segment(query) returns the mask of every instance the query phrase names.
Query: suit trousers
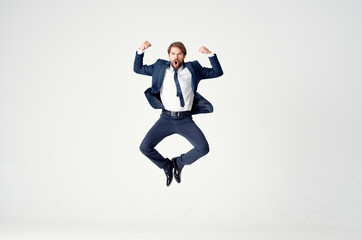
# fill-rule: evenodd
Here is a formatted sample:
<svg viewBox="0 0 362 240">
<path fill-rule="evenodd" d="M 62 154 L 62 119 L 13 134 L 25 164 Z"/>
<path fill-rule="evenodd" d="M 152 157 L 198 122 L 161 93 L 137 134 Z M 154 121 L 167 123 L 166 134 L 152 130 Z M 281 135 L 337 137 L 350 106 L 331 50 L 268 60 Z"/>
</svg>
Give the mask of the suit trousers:
<svg viewBox="0 0 362 240">
<path fill-rule="evenodd" d="M 173 134 L 178 134 L 184 137 L 195 147 L 186 153 L 180 155 L 177 159 L 177 165 L 180 167 L 191 164 L 209 152 L 209 146 L 207 141 L 203 133 L 193 120 L 191 116 L 183 116 L 179 117 L 175 116 L 170 116 L 162 112 L 159 119 L 148 132 L 144 138 L 140 146 L 140 151 L 147 157 L 155 164 L 160 168 L 166 169 L 170 167 L 171 162 L 168 158 L 164 158 L 155 148 L 157 144 L 165 138 Z"/>
</svg>

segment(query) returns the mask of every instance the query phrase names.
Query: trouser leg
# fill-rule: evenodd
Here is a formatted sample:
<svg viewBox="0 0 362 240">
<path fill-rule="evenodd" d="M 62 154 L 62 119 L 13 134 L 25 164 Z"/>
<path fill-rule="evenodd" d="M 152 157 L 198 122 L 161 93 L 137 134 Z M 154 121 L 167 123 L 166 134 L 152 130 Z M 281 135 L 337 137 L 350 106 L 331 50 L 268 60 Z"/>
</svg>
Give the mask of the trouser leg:
<svg viewBox="0 0 362 240">
<path fill-rule="evenodd" d="M 209 151 L 209 145 L 202 131 L 201 130 L 190 117 L 177 127 L 177 133 L 186 138 L 186 139 L 195 147 L 186 153 L 181 155 L 177 160 L 178 166 L 182 167 L 185 165 L 189 165 L 191 164 L 200 158 L 206 155 Z"/>
<path fill-rule="evenodd" d="M 165 159 L 155 148 L 156 145 L 166 137 L 172 134 L 173 134 L 172 128 L 169 126 L 169 122 L 163 118 L 161 116 L 160 118 L 153 126 L 148 132 L 144 138 L 140 146 L 140 151 L 147 157 L 155 164 L 160 168 L 169 168 L 172 163 L 169 159 Z"/>
</svg>

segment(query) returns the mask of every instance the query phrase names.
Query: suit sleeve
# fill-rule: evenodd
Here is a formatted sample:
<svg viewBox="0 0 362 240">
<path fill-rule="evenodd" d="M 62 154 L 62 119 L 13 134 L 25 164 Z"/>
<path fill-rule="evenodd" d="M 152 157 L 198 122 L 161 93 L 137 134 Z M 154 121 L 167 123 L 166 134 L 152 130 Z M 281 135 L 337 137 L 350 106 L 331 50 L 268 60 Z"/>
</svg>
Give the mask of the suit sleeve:
<svg viewBox="0 0 362 240">
<path fill-rule="evenodd" d="M 136 51 L 136 54 L 134 62 L 134 72 L 140 74 L 145 75 L 152 76 L 154 69 L 154 64 L 150 65 L 143 65 L 143 61 L 144 53 L 140 54 L 139 55 Z"/>
<path fill-rule="evenodd" d="M 201 67 L 201 79 L 206 79 L 219 77 L 223 75 L 223 71 L 216 55 L 216 53 L 214 56 L 209 58 L 212 68 Z"/>
</svg>

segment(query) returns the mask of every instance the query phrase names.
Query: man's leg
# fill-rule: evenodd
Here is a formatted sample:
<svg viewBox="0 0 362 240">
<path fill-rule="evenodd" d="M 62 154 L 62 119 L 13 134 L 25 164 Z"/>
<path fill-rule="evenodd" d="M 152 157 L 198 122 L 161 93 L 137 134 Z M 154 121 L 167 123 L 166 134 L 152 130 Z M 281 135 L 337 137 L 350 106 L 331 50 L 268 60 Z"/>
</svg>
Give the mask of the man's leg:
<svg viewBox="0 0 362 240">
<path fill-rule="evenodd" d="M 169 121 L 161 116 L 160 118 L 147 133 L 140 146 L 140 151 L 146 156 L 155 164 L 160 168 L 164 169 L 168 169 L 172 166 L 172 162 L 168 159 L 165 159 L 155 148 L 156 145 L 166 137 L 173 134 L 173 130 L 170 126 Z"/>
<path fill-rule="evenodd" d="M 177 129 L 176 128 L 177 133 L 186 138 L 194 147 L 194 148 L 177 158 L 176 162 L 179 168 L 181 168 L 185 165 L 189 165 L 191 164 L 200 158 L 206 155 L 209 151 L 209 145 L 202 131 L 201 130 L 195 123 L 192 119 L 192 117 L 189 117 L 184 119 L 182 124 L 178 124 Z"/>
</svg>

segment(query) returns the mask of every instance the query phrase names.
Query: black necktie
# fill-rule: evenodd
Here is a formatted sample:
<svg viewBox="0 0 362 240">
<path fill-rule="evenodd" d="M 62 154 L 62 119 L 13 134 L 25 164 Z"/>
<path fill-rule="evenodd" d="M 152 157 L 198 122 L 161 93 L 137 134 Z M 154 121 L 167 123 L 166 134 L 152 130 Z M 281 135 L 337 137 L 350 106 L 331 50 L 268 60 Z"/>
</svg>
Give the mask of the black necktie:
<svg viewBox="0 0 362 240">
<path fill-rule="evenodd" d="M 181 107 L 184 107 L 185 103 L 184 104 L 184 99 L 182 93 L 179 81 L 178 80 L 178 73 L 176 69 L 174 72 L 174 78 L 177 90 L 177 97 L 181 98 L 180 99 L 180 103 Z"/>
</svg>

